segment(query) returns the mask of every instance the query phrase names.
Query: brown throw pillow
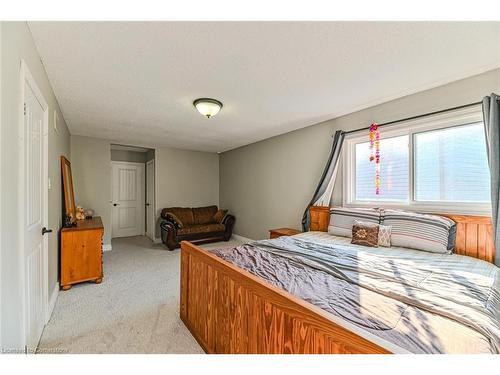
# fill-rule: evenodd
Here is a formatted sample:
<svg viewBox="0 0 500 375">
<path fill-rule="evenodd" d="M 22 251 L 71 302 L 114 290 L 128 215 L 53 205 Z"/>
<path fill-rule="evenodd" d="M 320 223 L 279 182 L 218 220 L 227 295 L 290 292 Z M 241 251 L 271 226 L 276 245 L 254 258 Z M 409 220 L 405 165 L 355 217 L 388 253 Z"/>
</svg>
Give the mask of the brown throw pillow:
<svg viewBox="0 0 500 375">
<path fill-rule="evenodd" d="M 359 221 L 355 219 L 352 229 L 352 239 L 351 243 L 354 244 L 371 247 L 378 247 L 378 243 L 379 225 L 377 224 Z"/>
<path fill-rule="evenodd" d="M 225 210 L 219 209 L 215 214 L 213 217 L 215 221 L 216 222 L 220 224 L 222 222 L 228 211 L 229 210 Z"/>
<path fill-rule="evenodd" d="M 184 227 L 183 226 L 183 224 L 181 220 L 174 214 L 170 212 L 167 212 L 166 215 L 168 219 L 172 221 L 180 228 Z"/>
</svg>

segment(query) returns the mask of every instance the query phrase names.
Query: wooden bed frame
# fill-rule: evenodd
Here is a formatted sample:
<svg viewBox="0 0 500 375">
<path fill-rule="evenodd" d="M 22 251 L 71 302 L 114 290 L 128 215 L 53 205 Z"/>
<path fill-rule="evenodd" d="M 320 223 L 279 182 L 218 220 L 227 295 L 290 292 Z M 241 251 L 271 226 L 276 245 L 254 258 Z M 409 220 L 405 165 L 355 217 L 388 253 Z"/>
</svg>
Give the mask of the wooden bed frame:
<svg viewBox="0 0 500 375">
<path fill-rule="evenodd" d="M 197 341 L 207 353 L 228 354 L 232 353 L 291 354 L 406 353 L 403 349 L 378 337 L 365 332 L 354 325 L 323 310 L 269 283 L 189 242 L 183 241 L 181 245 L 181 276 L 180 317 Z M 446 215 L 457 222 L 457 238 L 456 249 L 457 253 L 466 255 L 493 262 L 494 256 L 491 223 L 488 217 L 454 215 Z M 327 231 L 329 219 L 329 207 L 311 207 L 311 230 Z"/>
</svg>

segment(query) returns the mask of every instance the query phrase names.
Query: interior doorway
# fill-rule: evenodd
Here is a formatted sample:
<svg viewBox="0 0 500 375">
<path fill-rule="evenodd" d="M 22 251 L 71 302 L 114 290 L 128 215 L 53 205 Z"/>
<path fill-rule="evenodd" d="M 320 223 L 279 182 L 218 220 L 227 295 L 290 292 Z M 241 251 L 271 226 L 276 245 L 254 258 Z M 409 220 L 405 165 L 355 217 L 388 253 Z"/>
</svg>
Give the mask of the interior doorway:
<svg viewBox="0 0 500 375">
<path fill-rule="evenodd" d="M 20 164 L 19 173 L 21 187 L 19 203 L 20 221 L 20 241 L 23 258 L 23 264 L 20 272 L 24 298 L 22 315 L 24 326 L 24 338 L 27 352 L 35 352 L 44 327 L 48 320 L 48 245 L 47 234 L 52 231 L 47 229 L 48 223 L 48 119 L 49 107 L 24 61 L 21 62 L 21 113 L 19 155 Z"/>
<path fill-rule="evenodd" d="M 146 235 L 154 241 L 155 227 L 155 219 L 154 214 L 155 210 L 154 193 L 154 164 L 155 154 L 154 149 L 125 145 L 111 144 L 111 153 L 112 223 L 112 238 Z"/>
<path fill-rule="evenodd" d="M 146 226 L 146 234 L 154 243 L 155 239 L 155 224 L 156 220 L 155 213 L 155 160 L 154 158 L 146 162 Z"/>
</svg>

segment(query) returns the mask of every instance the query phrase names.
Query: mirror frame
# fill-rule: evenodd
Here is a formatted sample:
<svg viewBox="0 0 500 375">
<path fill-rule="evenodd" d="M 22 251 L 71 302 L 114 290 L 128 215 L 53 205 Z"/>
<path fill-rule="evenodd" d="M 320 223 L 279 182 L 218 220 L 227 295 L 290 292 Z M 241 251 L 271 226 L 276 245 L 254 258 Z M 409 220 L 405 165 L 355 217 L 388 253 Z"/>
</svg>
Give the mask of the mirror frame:
<svg viewBox="0 0 500 375">
<path fill-rule="evenodd" d="M 64 200 L 64 204 L 63 211 L 65 215 L 71 217 L 71 222 L 74 223 L 76 222 L 76 209 L 74 195 L 73 182 L 72 177 L 71 164 L 69 160 L 65 157 L 61 155 L 61 172 L 63 188 Z"/>
</svg>

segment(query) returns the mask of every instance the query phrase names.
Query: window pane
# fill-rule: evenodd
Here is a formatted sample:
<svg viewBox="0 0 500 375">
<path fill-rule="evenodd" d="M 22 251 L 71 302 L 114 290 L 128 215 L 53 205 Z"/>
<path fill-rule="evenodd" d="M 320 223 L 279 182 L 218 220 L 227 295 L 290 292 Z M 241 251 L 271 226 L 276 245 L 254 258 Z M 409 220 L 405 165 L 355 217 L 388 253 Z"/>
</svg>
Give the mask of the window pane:
<svg viewBox="0 0 500 375">
<path fill-rule="evenodd" d="M 385 201 L 408 201 L 409 185 L 408 179 L 409 169 L 408 146 L 408 135 L 385 139 L 381 139 L 380 144 L 380 169 L 381 181 L 380 194 L 376 196 L 375 189 L 375 163 L 369 161 L 370 153 L 369 146 L 369 142 L 356 144 L 355 148 L 356 168 L 356 200 Z"/>
<path fill-rule="evenodd" d="M 445 201 L 468 202 L 490 202 L 490 181 L 485 142 L 484 128 L 482 123 L 478 123 L 439 130 L 415 134 L 415 201 Z"/>
</svg>

